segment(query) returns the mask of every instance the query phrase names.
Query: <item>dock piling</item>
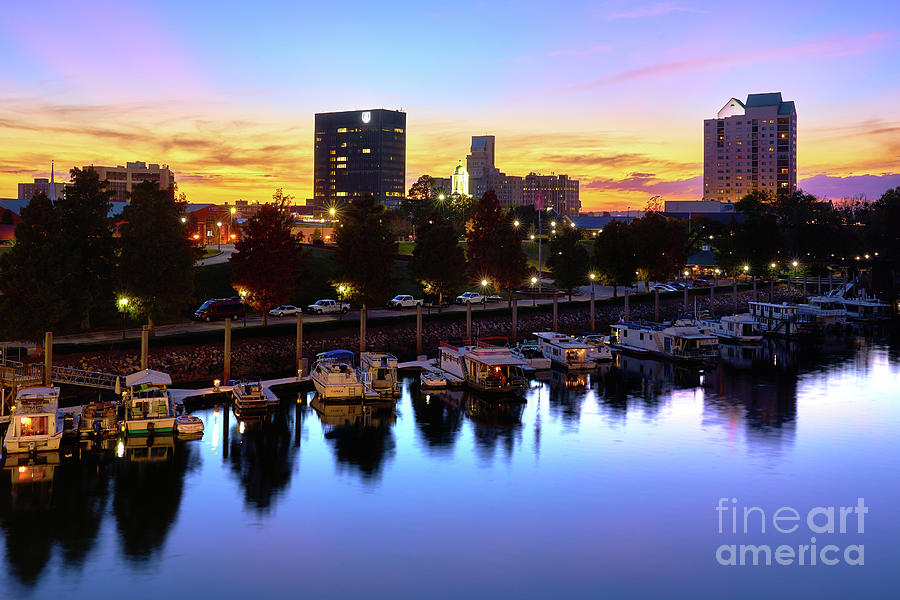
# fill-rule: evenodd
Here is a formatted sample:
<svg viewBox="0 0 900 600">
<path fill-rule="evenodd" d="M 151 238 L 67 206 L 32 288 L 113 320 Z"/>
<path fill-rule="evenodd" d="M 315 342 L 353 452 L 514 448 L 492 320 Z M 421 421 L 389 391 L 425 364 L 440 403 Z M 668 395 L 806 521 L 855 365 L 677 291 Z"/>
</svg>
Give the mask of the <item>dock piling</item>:
<svg viewBox="0 0 900 600">
<path fill-rule="evenodd" d="M 52 386 L 52 372 L 53 350 L 52 346 L 53 344 L 53 332 L 45 332 L 44 349 L 44 386 Z"/>
<path fill-rule="evenodd" d="M 421 356 L 423 350 L 422 331 L 423 327 L 422 326 L 422 304 L 416 304 L 416 357 Z"/>
<path fill-rule="evenodd" d="M 359 344 L 360 352 L 366 352 L 366 328 L 367 312 L 367 308 L 364 303 L 360 311 L 360 335 Z"/>
<path fill-rule="evenodd" d="M 625 288 L 624 293 L 624 320 L 628 321 L 629 317 L 629 290 Z"/>
<path fill-rule="evenodd" d="M 558 331 L 558 296 L 554 294 L 553 298 L 552 315 L 552 328 L 553 332 Z"/>
<path fill-rule="evenodd" d="M 714 282 L 714 285 L 710 287 L 710 316 L 714 316 L 715 312 L 714 305 L 715 293 L 715 289 L 716 285 Z"/>
<path fill-rule="evenodd" d="M 514 346 L 517 342 L 517 299 L 511 299 L 511 342 Z"/>
<path fill-rule="evenodd" d="M 738 307 L 737 283 L 737 277 L 736 274 L 733 278 L 733 312 L 737 315 Z"/>
<path fill-rule="evenodd" d="M 757 282 L 755 276 L 753 277 L 752 288 L 752 295 L 753 301 L 757 301 L 758 300 L 757 287 Z"/>
<path fill-rule="evenodd" d="M 472 324 L 472 307 L 471 302 L 466 302 L 466 343 L 471 343 L 472 335 L 471 336 Z"/>
<path fill-rule="evenodd" d="M 148 354 L 149 332 L 147 324 L 142 325 L 141 340 L 141 359 L 140 363 L 142 371 L 148 368 Z"/>
<path fill-rule="evenodd" d="M 654 291 L 654 322 L 659 322 L 659 290 L 657 287 Z"/>
<path fill-rule="evenodd" d="M 223 381 L 226 382 L 231 379 L 231 318 L 226 318 L 224 325 L 225 329 L 224 348 L 224 366 Z"/>
<path fill-rule="evenodd" d="M 296 365 L 298 373 L 302 373 L 303 369 L 303 359 L 302 355 L 303 351 L 303 315 L 302 311 L 296 314 L 296 348 L 295 355 Z"/>
<path fill-rule="evenodd" d="M 688 288 L 689 287 L 685 286 L 683 293 L 684 312 L 687 313 L 688 311 Z"/>
<path fill-rule="evenodd" d="M 596 333 L 595 302 L 595 295 L 594 290 L 592 285 L 590 300 L 590 305 L 589 309 L 590 315 L 590 328 L 592 333 Z"/>
</svg>

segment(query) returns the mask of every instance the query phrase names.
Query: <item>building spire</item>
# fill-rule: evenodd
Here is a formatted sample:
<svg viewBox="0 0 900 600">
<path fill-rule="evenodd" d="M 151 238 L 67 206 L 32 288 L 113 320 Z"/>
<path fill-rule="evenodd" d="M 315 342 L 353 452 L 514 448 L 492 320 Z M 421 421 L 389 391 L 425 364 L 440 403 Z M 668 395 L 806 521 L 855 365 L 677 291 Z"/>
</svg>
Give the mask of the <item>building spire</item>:
<svg viewBox="0 0 900 600">
<path fill-rule="evenodd" d="M 56 195 L 55 183 L 54 178 L 54 162 L 55 161 L 51 160 L 51 174 L 49 190 L 49 197 L 52 203 L 57 200 Z"/>
</svg>

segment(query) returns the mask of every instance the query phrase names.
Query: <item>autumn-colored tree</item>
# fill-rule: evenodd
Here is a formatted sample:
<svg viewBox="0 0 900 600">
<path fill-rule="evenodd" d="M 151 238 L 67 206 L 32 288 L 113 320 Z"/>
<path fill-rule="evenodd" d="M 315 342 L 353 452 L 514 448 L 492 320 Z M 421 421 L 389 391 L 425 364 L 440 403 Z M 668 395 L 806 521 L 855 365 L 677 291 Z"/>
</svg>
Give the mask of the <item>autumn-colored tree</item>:
<svg viewBox="0 0 900 600">
<path fill-rule="evenodd" d="M 494 276 L 491 270 L 494 265 L 493 257 L 498 243 L 498 234 L 504 222 L 504 217 L 494 190 L 488 190 L 478 201 L 473 218 L 466 223 L 466 239 L 467 243 L 466 254 L 470 279 L 475 280 L 480 280 L 486 275 Z"/>
<path fill-rule="evenodd" d="M 466 262 L 464 252 L 458 242 L 458 237 L 453 226 L 437 213 L 433 213 L 419 225 L 416 242 L 409 265 L 410 274 L 423 285 L 425 292 L 438 295 L 438 307 L 442 306 L 444 296 L 451 293 L 466 281 Z"/>
<path fill-rule="evenodd" d="M 588 283 L 589 255 L 585 247 L 580 243 L 582 238 L 581 231 L 573 227 L 566 227 L 562 233 L 556 236 L 551 240 L 547 265 L 554 279 L 554 283 L 558 288 L 567 290 L 570 302 L 573 288 Z"/>
<path fill-rule="evenodd" d="M 277 191 L 273 198 L 275 202 L 261 206 L 255 215 L 249 218 L 243 227 L 241 237 L 235 245 L 235 250 L 230 259 L 232 267 L 232 280 L 236 288 L 246 291 L 246 301 L 252 306 L 262 311 L 263 325 L 267 325 L 267 311 L 272 307 L 289 301 L 303 273 L 303 253 L 298 238 L 292 234 L 293 218 L 287 207 L 288 200 Z"/>
<path fill-rule="evenodd" d="M 397 241 L 391 230 L 388 216 L 384 206 L 376 202 L 370 194 L 362 198 L 353 200 L 344 210 L 340 225 L 336 230 L 336 244 L 335 261 L 339 280 L 350 285 L 355 298 L 365 305 L 382 302 L 390 292 L 392 285 L 392 270 L 398 251 Z"/>
</svg>

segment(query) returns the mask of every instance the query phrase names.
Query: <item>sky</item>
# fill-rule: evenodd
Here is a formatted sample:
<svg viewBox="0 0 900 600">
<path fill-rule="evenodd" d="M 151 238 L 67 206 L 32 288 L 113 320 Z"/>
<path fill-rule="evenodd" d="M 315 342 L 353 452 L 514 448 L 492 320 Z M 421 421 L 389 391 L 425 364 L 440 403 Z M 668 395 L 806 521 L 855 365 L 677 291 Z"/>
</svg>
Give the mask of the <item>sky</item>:
<svg viewBox="0 0 900 600">
<path fill-rule="evenodd" d="M 73 166 L 124 164 L 127 160 L 169 164 L 181 189 L 193 203 L 267 199 L 278 186 L 301 201 L 312 197 L 313 113 L 378 107 L 407 111 L 407 183 L 422 174 L 447 177 L 468 152 L 471 135 L 495 134 L 497 167 L 509 174 L 564 173 L 580 180 L 583 211 L 642 207 L 653 194 L 668 199 L 699 199 L 702 173 L 702 120 L 713 116 L 733 96 L 743 100 L 748 93 L 778 91 L 797 104 L 799 184 L 820 197 L 877 196 L 900 181 L 900 5 L 895 2 L 597 2 L 364 2 L 316 3 L 264 0 L 253 2 L 34 1 L 4 2 L 0 16 L 0 197 L 15 197 L 18 183 L 49 175 L 51 159 L 62 172 Z"/>
</svg>

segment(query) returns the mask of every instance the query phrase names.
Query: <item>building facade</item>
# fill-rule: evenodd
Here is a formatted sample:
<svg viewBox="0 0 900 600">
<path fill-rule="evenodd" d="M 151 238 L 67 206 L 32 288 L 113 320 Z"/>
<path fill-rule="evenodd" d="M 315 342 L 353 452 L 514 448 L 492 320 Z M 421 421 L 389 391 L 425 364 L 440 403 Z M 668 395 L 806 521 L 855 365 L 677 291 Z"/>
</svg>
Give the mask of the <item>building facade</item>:
<svg viewBox="0 0 900 600">
<path fill-rule="evenodd" d="M 314 155 L 314 199 L 317 206 L 322 207 L 345 203 L 370 194 L 379 202 L 389 207 L 396 207 L 405 195 L 406 159 L 406 112 L 381 109 L 320 113 L 315 114 Z"/>
<path fill-rule="evenodd" d="M 127 162 L 125 166 L 120 165 L 112 167 L 92 165 L 83 167 L 83 169 L 93 168 L 98 174 L 100 181 L 107 181 L 107 188 L 113 192 L 112 200 L 118 202 L 127 202 L 134 187 L 145 181 L 150 181 L 159 184 L 160 189 L 173 189 L 175 182 L 175 175 L 167 165 L 139 162 Z"/>
<path fill-rule="evenodd" d="M 523 178 L 507 175 L 499 170 L 495 165 L 495 136 L 473 136 L 470 152 L 466 159 L 466 170 L 468 174 L 468 193 L 477 199 L 489 190 L 493 190 L 497 196 L 500 204 L 504 208 L 523 205 Z"/>
<path fill-rule="evenodd" d="M 580 214 L 579 181 L 570 179 L 567 175 L 542 175 L 532 172 L 524 178 L 523 187 L 523 201 L 526 206 L 540 205 L 544 209 L 553 209 L 556 213 L 568 216 L 576 216 Z"/>
<path fill-rule="evenodd" d="M 35 194 L 44 193 L 52 200 L 64 197 L 64 192 L 65 184 L 61 182 L 52 182 L 46 178 L 35 178 L 32 183 L 19 183 L 17 196 L 19 200 L 31 200 Z"/>
<path fill-rule="evenodd" d="M 704 120 L 703 131 L 704 156 L 703 199 L 734 203 L 750 192 L 759 190 L 773 194 L 796 191 L 797 187 L 797 117 L 794 101 L 783 101 L 780 91 L 775 93 L 749 94 L 745 102 L 732 97 L 718 113 L 716 118 Z"/>
</svg>

